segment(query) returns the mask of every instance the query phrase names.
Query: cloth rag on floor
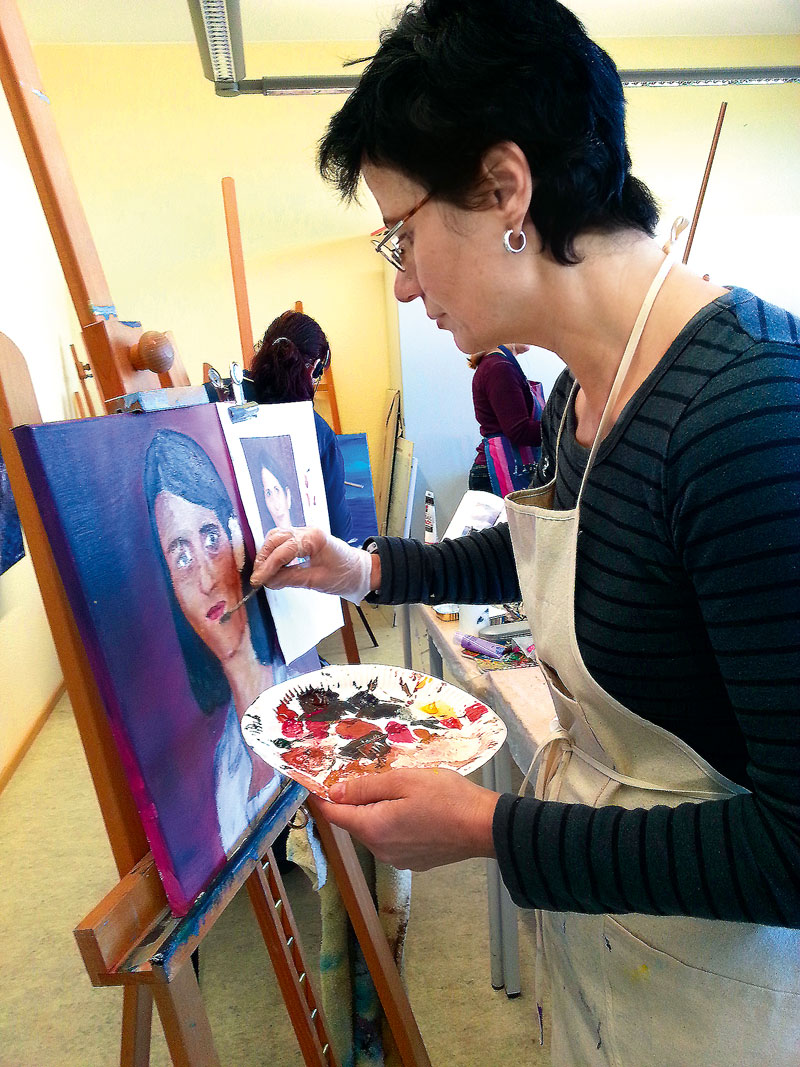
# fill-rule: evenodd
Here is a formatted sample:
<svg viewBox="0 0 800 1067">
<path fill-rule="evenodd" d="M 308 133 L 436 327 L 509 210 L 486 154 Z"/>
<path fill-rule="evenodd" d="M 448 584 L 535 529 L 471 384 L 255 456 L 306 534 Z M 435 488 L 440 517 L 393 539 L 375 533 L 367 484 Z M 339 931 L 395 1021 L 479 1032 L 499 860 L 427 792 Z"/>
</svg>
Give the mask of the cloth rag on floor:
<svg viewBox="0 0 800 1067">
<path fill-rule="evenodd" d="M 400 1060 L 363 955 L 349 920 L 341 895 L 334 879 L 328 878 L 327 865 L 313 820 L 309 819 L 307 826 L 290 831 L 287 845 L 287 857 L 303 869 L 320 897 L 321 926 L 320 973 L 322 1005 L 330 1041 L 342 1067 L 400 1067 Z M 377 860 L 365 847 L 354 841 L 354 845 L 393 957 L 402 977 L 405 940 L 410 908 L 411 872 L 394 868 Z"/>
</svg>

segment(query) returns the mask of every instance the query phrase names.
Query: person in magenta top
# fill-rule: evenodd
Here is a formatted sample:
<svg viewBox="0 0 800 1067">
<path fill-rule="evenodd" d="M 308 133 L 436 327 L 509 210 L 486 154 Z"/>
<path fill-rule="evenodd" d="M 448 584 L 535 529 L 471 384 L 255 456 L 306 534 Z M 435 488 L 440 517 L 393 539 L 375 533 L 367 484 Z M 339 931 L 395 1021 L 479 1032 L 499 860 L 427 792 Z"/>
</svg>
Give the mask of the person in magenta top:
<svg viewBox="0 0 800 1067">
<path fill-rule="evenodd" d="M 468 489 L 504 494 L 502 489 L 511 490 L 492 479 L 486 451 L 501 445 L 497 438 L 505 438 L 510 448 L 503 441 L 504 451 L 512 455 L 517 469 L 516 478 L 525 484 L 514 488 L 527 487 L 535 464 L 540 454 L 543 399 L 535 396 L 516 358 L 516 354 L 527 349 L 527 345 L 502 345 L 493 351 L 477 353 L 467 358 L 469 365 L 475 369 L 472 387 L 474 408 L 481 435 L 474 462 L 469 474 Z"/>
</svg>

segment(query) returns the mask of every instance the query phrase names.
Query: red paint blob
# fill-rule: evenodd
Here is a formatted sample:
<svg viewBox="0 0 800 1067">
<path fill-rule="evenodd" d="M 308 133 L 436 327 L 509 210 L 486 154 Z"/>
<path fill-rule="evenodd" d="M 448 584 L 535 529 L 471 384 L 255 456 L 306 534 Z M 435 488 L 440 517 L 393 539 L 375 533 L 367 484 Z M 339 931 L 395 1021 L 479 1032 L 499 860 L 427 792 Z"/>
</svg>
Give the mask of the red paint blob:
<svg viewBox="0 0 800 1067">
<path fill-rule="evenodd" d="M 487 709 L 485 705 L 475 703 L 465 710 L 465 716 L 470 722 L 474 722 L 486 713 Z"/>
</svg>

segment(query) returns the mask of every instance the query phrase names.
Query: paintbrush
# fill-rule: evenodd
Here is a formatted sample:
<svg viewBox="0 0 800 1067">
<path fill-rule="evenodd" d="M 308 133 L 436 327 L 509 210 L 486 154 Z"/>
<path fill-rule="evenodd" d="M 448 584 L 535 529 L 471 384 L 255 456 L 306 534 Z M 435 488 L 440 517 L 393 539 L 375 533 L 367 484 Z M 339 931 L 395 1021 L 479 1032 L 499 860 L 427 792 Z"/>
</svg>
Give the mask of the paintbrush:
<svg viewBox="0 0 800 1067">
<path fill-rule="evenodd" d="M 227 611 L 223 613 L 219 620 L 222 623 L 229 621 L 233 614 L 251 599 L 262 587 L 256 586 L 249 591 L 243 598 Z"/>
</svg>

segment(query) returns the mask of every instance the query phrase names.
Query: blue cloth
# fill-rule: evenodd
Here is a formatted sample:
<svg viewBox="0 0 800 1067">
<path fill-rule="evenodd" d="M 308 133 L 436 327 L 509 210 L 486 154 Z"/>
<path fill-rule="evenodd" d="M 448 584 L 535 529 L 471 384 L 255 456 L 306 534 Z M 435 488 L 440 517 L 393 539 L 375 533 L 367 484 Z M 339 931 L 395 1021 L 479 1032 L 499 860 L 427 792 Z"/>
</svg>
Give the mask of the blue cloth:
<svg viewBox="0 0 800 1067">
<path fill-rule="evenodd" d="M 314 412 L 315 425 L 324 484 L 327 501 L 331 534 L 348 542 L 352 535 L 352 519 L 345 495 L 344 472 L 344 463 L 335 434 L 326 422 L 318 413 Z"/>
</svg>

